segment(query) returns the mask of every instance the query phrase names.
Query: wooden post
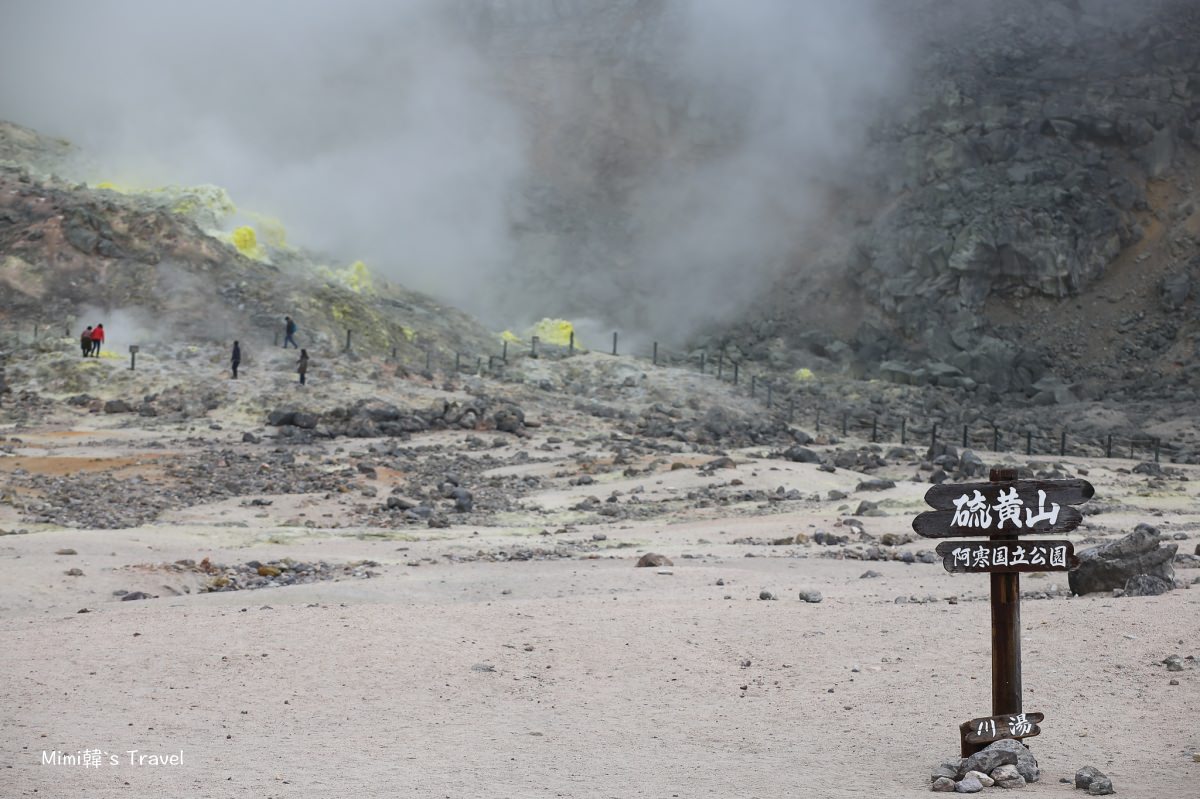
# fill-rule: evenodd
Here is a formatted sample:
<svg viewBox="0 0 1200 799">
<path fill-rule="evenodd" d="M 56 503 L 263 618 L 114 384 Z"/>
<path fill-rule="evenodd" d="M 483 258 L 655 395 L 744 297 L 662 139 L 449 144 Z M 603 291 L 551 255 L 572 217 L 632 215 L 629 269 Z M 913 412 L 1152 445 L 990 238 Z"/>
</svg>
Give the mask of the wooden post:
<svg viewBox="0 0 1200 799">
<path fill-rule="evenodd" d="M 754 375 L 751 382 L 750 391 L 751 398 L 754 398 L 756 394 L 757 381 L 757 377 L 758 376 Z"/>
<path fill-rule="evenodd" d="M 962 442 L 962 446 L 964 449 L 968 447 L 969 438 L 968 425 L 964 425 L 963 428 Z"/>
<path fill-rule="evenodd" d="M 531 340 L 531 351 L 530 353 L 531 357 L 537 357 L 537 346 L 539 342 L 539 336 L 533 336 Z"/>
<path fill-rule="evenodd" d="M 1160 458 L 1160 439 L 1155 437 L 1154 442 L 1154 462 L 1159 464 Z"/>
<path fill-rule="evenodd" d="M 392 349 L 392 353 L 391 358 L 393 362 L 397 360 L 397 347 L 393 345 Z"/>
<path fill-rule="evenodd" d="M 427 348 L 426 353 L 425 364 L 425 372 L 431 372 L 431 363 L 432 351 Z"/>
<path fill-rule="evenodd" d="M 874 443 L 877 441 L 878 423 L 878 418 L 877 413 L 873 418 L 872 423 L 871 442 Z"/>
<path fill-rule="evenodd" d="M 613 335 L 612 355 L 614 356 L 618 355 L 618 332 L 614 330 Z"/>
<path fill-rule="evenodd" d="M 843 411 L 842 420 L 842 436 L 845 437 L 848 435 L 848 412 Z"/>
<path fill-rule="evenodd" d="M 794 422 L 794 416 L 795 402 L 794 397 L 789 397 L 788 408 L 788 422 L 790 423 Z"/>
<path fill-rule="evenodd" d="M 136 355 L 139 348 L 135 345 L 129 347 L 129 349 L 131 360 L 130 370 L 135 370 L 136 364 Z"/>
<path fill-rule="evenodd" d="M 477 355 L 477 363 L 476 374 L 482 374 L 482 357 Z"/>
<path fill-rule="evenodd" d="M 724 350 L 722 349 L 718 354 L 718 360 L 717 375 L 719 381 L 723 378 L 723 372 Z"/>
<path fill-rule="evenodd" d="M 656 366 L 658 362 L 658 343 L 656 340 L 653 344 L 652 363 Z"/>
<path fill-rule="evenodd" d="M 346 340 L 345 351 L 350 353 L 351 349 L 351 342 L 352 332 L 349 328 L 346 331 Z"/>
<path fill-rule="evenodd" d="M 1065 457 L 1066 447 L 1067 433 L 1065 429 L 1061 432 L 1060 447 L 1060 457 Z"/>
<path fill-rule="evenodd" d="M 1112 458 L 1112 435 L 1111 433 L 1107 435 L 1106 454 L 1106 458 Z"/>
<path fill-rule="evenodd" d="M 906 417 L 902 417 L 901 422 L 901 445 L 906 445 L 907 436 L 906 435 Z"/>
<path fill-rule="evenodd" d="M 739 364 L 735 361 L 733 364 L 733 381 L 734 385 L 737 385 L 739 381 Z"/>
<path fill-rule="evenodd" d="M 700 374 L 704 375 L 706 364 L 706 352 L 702 351 L 700 355 Z"/>
<path fill-rule="evenodd" d="M 455 372 L 457 375 L 461 370 L 461 355 L 458 351 L 455 354 Z"/>
<path fill-rule="evenodd" d="M 1026 454 L 1029 457 L 1032 453 L 1032 432 L 1027 431 Z"/>
<path fill-rule="evenodd" d="M 999 452 L 999 433 L 997 425 L 993 425 L 993 452 Z"/>
<path fill-rule="evenodd" d="M 1134 459 L 1135 445 L 1135 438 L 1131 435 L 1130 444 L 1130 459 Z"/>
<path fill-rule="evenodd" d="M 501 358 L 504 363 L 507 364 L 507 356 L 508 342 L 505 338 L 502 343 L 502 353 Z"/>
<path fill-rule="evenodd" d="M 992 715 L 1013 715 L 1022 713 L 1022 691 L 1020 617 L 1020 581 L 1019 572 L 991 572 L 992 670 Z M 1017 469 L 992 469 L 990 476 L 991 482 L 1004 482 L 1017 480 Z M 1010 536 L 989 536 L 992 541 L 1012 540 Z"/>
<path fill-rule="evenodd" d="M 575 346 L 575 334 L 573 330 L 569 333 L 569 354 L 572 355 L 574 354 Z"/>
</svg>

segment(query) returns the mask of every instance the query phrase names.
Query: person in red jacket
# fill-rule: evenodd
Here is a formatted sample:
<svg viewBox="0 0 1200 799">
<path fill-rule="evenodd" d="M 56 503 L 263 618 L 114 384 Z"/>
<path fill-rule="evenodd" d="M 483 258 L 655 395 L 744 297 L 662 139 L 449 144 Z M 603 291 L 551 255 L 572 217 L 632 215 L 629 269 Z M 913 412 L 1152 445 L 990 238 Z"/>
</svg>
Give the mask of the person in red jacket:
<svg viewBox="0 0 1200 799">
<path fill-rule="evenodd" d="M 92 346 L 92 356 L 99 357 L 101 346 L 105 339 L 103 325 L 98 323 L 93 329 L 91 334 Z"/>
</svg>

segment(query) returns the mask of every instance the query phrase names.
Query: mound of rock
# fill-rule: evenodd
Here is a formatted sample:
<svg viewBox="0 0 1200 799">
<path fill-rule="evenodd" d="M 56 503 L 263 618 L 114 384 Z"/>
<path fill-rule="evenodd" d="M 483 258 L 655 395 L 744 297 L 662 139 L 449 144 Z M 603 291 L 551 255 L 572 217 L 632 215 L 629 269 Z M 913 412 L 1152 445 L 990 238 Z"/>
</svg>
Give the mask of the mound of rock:
<svg viewBox="0 0 1200 799">
<path fill-rule="evenodd" d="M 997 741 L 969 757 L 944 762 L 933 769 L 931 775 L 931 790 L 937 792 L 975 793 L 985 787 L 1018 788 L 1039 780 L 1041 775 L 1036 759 L 1024 744 L 1016 740 L 1006 739 Z"/>
<path fill-rule="evenodd" d="M 1079 594 L 1125 589 L 1127 585 L 1141 592 L 1133 595 L 1147 595 L 1147 591 L 1153 592 L 1158 583 L 1151 581 L 1131 580 L 1143 575 L 1158 578 L 1169 587 L 1173 585 L 1174 573 L 1172 562 L 1178 548 L 1178 544 L 1162 544 L 1162 537 L 1158 529 L 1147 524 L 1139 524 L 1132 533 L 1118 540 L 1079 552 L 1080 566 L 1067 574 L 1072 593 Z"/>
</svg>

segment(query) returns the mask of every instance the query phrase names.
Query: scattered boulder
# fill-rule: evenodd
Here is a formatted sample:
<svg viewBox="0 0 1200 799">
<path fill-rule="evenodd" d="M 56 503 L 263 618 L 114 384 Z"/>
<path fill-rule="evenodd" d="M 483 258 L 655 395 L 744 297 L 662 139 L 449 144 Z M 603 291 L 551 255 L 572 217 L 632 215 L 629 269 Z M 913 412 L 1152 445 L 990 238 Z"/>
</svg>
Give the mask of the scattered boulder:
<svg viewBox="0 0 1200 799">
<path fill-rule="evenodd" d="M 132 413 L 135 409 L 127 402 L 120 399 L 115 399 L 104 402 L 103 411 L 106 414 Z"/>
<path fill-rule="evenodd" d="M 1084 766 L 1075 773 L 1075 788 L 1080 789 L 1085 789 L 1092 795 L 1107 795 L 1115 793 L 1111 781 L 1103 772 L 1092 766 Z"/>
<path fill-rule="evenodd" d="M 776 599 L 775 595 L 771 592 L 767 590 L 761 590 L 758 599 L 764 601 L 772 601 Z"/>
<path fill-rule="evenodd" d="M 895 487 L 894 481 L 881 478 L 875 478 L 859 482 L 856 487 L 855 491 L 881 491 L 890 489 Z"/>
<path fill-rule="evenodd" d="M 803 446 L 793 446 L 782 452 L 782 457 L 793 462 L 817 464 L 821 462 L 820 456 L 812 450 Z"/>
<path fill-rule="evenodd" d="M 1126 582 L 1123 593 L 1124 597 L 1134 597 L 1157 596 L 1172 590 L 1173 585 L 1163 578 L 1147 574 L 1139 574 L 1132 577 Z"/>
<path fill-rule="evenodd" d="M 655 553 L 646 553 L 636 562 L 636 567 L 655 567 L 674 566 L 673 562 L 667 557 L 663 555 Z"/>
<path fill-rule="evenodd" d="M 799 592 L 799 599 L 807 603 L 819 603 L 823 601 L 823 597 L 820 591 L 813 590 L 803 590 Z"/>
<path fill-rule="evenodd" d="M 1161 578 L 1169 584 L 1173 583 L 1174 571 L 1172 564 L 1178 544 L 1160 545 L 1162 538 L 1158 530 L 1148 524 L 1139 524 L 1133 532 L 1119 540 L 1084 550 L 1078 553 L 1081 565 L 1068 573 L 1068 582 L 1073 593 L 1082 594 L 1123 589 L 1130 579 L 1138 575 L 1149 575 Z"/>
</svg>

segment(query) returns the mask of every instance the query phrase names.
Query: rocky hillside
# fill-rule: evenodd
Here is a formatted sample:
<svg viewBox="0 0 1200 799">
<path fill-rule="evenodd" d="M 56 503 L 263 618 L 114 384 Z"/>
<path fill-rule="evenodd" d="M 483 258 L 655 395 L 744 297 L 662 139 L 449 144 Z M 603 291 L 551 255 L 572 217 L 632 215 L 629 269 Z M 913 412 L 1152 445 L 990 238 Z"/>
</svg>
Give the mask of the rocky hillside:
<svg viewBox="0 0 1200 799">
<path fill-rule="evenodd" d="M 122 318 L 126 331 L 108 324 L 110 335 L 145 348 L 164 342 L 275 341 L 285 314 L 298 321 L 300 345 L 334 350 L 344 347 L 346 329 L 352 329 L 355 348 L 375 355 L 396 352 L 416 364 L 425 350 L 486 352 L 499 346 L 498 339 L 468 316 L 426 297 L 372 278 L 366 266 L 328 268 L 313 254 L 287 246 L 223 233 L 218 226 L 232 204 L 218 187 L 170 188 L 145 192 L 127 192 L 64 181 L 52 173 L 69 171 L 70 146 L 9 123 L 0 123 L 0 325 L 11 330 L 79 330 L 96 316 Z"/>
</svg>

